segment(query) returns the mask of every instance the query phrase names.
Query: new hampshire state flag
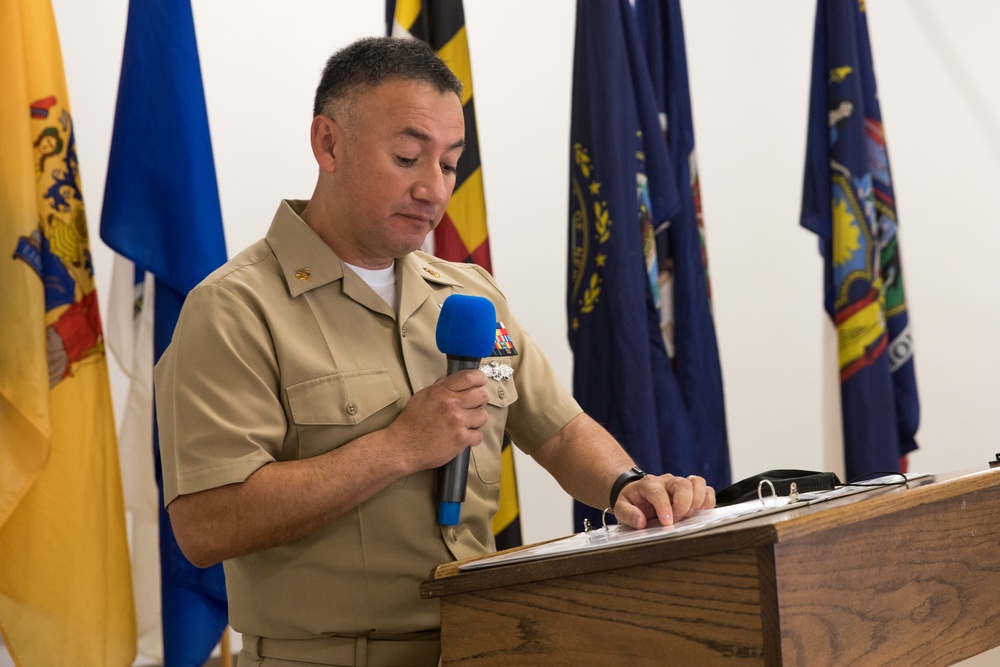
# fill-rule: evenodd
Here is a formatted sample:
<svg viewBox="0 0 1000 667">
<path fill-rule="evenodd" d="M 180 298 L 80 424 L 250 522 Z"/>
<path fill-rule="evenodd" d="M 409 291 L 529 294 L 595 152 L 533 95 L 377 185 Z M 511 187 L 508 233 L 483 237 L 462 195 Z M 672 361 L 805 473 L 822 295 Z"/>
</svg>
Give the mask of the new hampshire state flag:
<svg viewBox="0 0 1000 667">
<path fill-rule="evenodd" d="M 189 0 L 132 0 L 130 4 L 101 226 L 102 240 L 127 261 L 117 260 L 115 280 L 127 303 L 134 305 L 134 323 L 116 322 L 118 356 L 132 380 L 122 435 L 122 450 L 130 450 L 135 462 L 130 469 L 134 505 L 130 506 L 141 536 L 158 531 L 164 666 L 169 667 L 200 667 L 208 658 L 229 621 L 222 564 L 204 570 L 192 566 L 180 551 L 162 503 L 162 478 L 152 410 L 152 365 L 169 344 L 179 311 L 188 291 L 226 260 L 219 199 L 192 13 Z M 149 633 L 149 611 L 139 616 Z M 155 487 L 155 515 L 149 505 Z M 142 567 L 151 576 L 149 561 L 144 559 Z"/>
<path fill-rule="evenodd" d="M 674 448 L 692 442 L 690 420 L 660 331 L 658 269 L 654 229 L 681 210 L 676 180 L 664 142 L 648 67 L 629 0 L 577 1 L 571 133 L 569 255 L 567 306 L 570 343 L 574 354 L 573 393 L 583 408 L 617 438 L 640 466 L 652 473 L 681 472 Z M 600 525 L 601 512 L 576 503 L 574 530 L 581 530 L 583 518 Z"/>
<path fill-rule="evenodd" d="M 76 148 L 76 130 L 68 96 L 58 35 L 49 0 L 6 0 L 0 3 L 0 632 L 16 664 L 26 667 L 129 667 L 135 654 L 135 624 L 122 491 L 106 356 Z"/>
<path fill-rule="evenodd" d="M 902 457 L 916 448 L 915 435 L 919 420 L 919 405 L 914 371 L 912 339 L 903 287 L 895 199 L 878 101 L 865 12 L 857 0 L 820 0 L 817 5 L 805 175 L 801 225 L 817 234 L 824 261 L 824 305 L 837 328 L 846 475 L 852 479 L 865 474 L 900 471 Z"/>
</svg>

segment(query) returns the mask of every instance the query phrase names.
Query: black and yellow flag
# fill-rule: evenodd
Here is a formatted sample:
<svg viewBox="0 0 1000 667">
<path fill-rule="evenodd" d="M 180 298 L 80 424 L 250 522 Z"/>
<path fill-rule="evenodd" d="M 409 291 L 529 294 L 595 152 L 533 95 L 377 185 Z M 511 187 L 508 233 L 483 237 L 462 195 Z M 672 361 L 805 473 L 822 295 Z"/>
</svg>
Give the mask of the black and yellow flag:
<svg viewBox="0 0 1000 667">
<path fill-rule="evenodd" d="M 475 114 L 471 68 L 462 0 L 387 0 L 388 29 L 392 36 L 422 39 L 433 48 L 463 84 L 462 100 L 465 118 L 466 144 L 458 169 L 455 190 L 444 216 L 425 249 L 446 260 L 473 262 L 492 272 L 485 208 L 485 202 Z M 522 543 L 513 453 L 510 440 L 506 436 L 503 444 L 500 507 L 492 522 L 498 550 L 518 546 Z"/>
</svg>

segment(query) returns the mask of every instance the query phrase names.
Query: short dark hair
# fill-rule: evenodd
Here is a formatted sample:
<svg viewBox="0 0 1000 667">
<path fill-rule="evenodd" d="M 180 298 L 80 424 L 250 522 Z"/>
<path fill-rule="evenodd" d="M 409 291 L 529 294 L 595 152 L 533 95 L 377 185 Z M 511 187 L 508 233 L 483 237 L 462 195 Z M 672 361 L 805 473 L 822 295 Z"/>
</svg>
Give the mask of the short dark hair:
<svg viewBox="0 0 1000 667">
<path fill-rule="evenodd" d="M 420 39 L 383 37 L 366 37 L 354 42 L 335 53 L 328 59 L 315 95 L 313 117 L 330 112 L 330 104 L 343 100 L 364 89 L 374 87 L 390 79 L 399 79 L 422 82 L 434 86 L 441 94 L 450 91 L 461 97 L 462 83 L 430 47 Z"/>
</svg>

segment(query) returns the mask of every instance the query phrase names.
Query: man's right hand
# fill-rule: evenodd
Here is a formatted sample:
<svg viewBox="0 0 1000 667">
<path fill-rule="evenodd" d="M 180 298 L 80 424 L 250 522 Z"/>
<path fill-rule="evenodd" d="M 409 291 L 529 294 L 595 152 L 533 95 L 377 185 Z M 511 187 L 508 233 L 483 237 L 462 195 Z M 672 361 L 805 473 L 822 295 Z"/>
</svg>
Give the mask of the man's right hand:
<svg viewBox="0 0 1000 667">
<path fill-rule="evenodd" d="M 483 439 L 481 428 L 486 425 L 488 393 L 485 387 L 487 380 L 485 374 L 478 370 L 466 370 L 446 376 L 414 394 L 400 414 L 386 430 L 391 439 L 399 444 L 398 454 L 409 461 L 414 471 L 439 467 L 453 459 L 467 447 L 479 445 Z"/>
</svg>

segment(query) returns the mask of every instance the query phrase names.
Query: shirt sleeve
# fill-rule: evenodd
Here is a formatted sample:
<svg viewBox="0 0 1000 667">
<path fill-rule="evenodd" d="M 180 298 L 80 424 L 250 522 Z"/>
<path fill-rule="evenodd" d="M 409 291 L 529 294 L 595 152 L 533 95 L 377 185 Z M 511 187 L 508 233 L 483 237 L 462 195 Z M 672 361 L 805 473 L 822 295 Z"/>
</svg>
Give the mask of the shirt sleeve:
<svg viewBox="0 0 1000 667">
<path fill-rule="evenodd" d="M 192 290 L 185 301 L 170 344 L 155 368 L 155 390 L 165 505 L 178 496 L 243 481 L 263 465 L 278 459 L 287 426 L 278 386 L 278 370 L 267 328 L 250 306 L 223 287 L 208 283 Z"/>
<path fill-rule="evenodd" d="M 583 410 L 555 374 L 544 355 L 534 342 L 511 317 L 512 324 L 508 325 L 508 331 L 517 331 L 521 347 L 519 351 L 520 359 L 515 379 L 519 398 L 509 409 L 507 431 L 515 445 L 527 454 L 531 454 L 559 431 Z"/>
<path fill-rule="evenodd" d="M 517 356 L 493 358 L 500 362 L 508 362 L 515 367 L 513 379 L 517 390 L 518 399 L 510 406 L 507 419 L 506 431 L 518 448 L 530 455 L 559 431 L 583 410 L 556 375 L 544 354 L 525 331 L 510 310 L 506 299 L 490 275 L 483 268 L 473 265 L 467 265 L 475 268 L 495 292 L 494 303 L 497 309 L 499 322 L 505 327 Z"/>
</svg>

